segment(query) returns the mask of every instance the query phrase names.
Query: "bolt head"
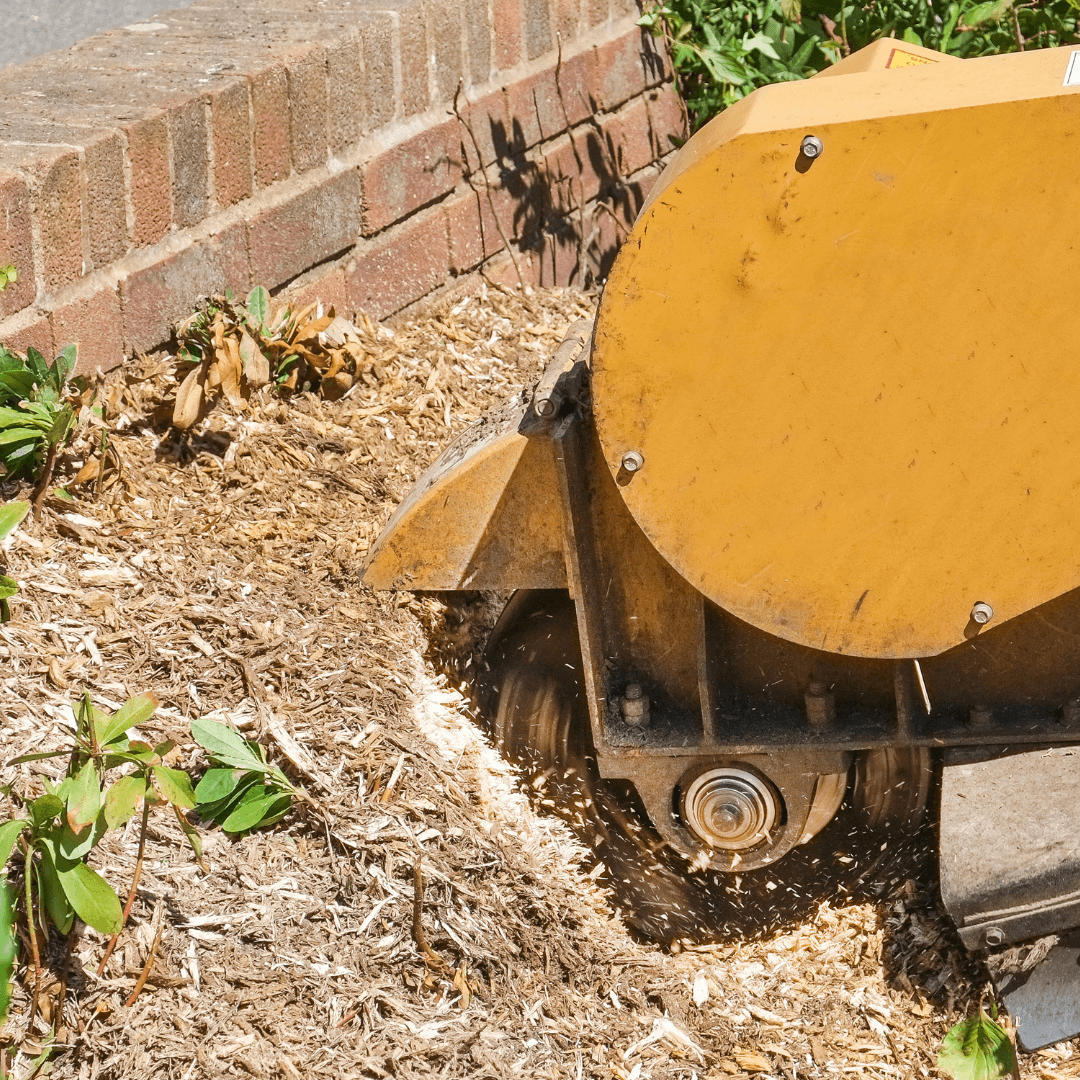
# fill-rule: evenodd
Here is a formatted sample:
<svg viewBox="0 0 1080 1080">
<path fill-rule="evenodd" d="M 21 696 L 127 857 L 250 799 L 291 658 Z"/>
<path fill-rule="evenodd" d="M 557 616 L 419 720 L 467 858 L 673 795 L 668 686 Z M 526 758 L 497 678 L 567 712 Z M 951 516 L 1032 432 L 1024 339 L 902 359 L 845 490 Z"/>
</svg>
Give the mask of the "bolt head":
<svg viewBox="0 0 1080 1080">
<path fill-rule="evenodd" d="M 992 619 L 994 613 L 992 606 L 984 602 L 977 602 L 973 607 L 971 614 L 971 619 L 979 625 L 984 625 Z"/>
<path fill-rule="evenodd" d="M 635 473 L 643 467 L 644 463 L 644 459 L 641 453 L 637 451 L 629 451 L 621 458 L 621 465 L 624 470 L 629 473 Z"/>
<path fill-rule="evenodd" d="M 986 944 L 990 947 L 997 947 L 1004 943 L 1005 939 L 1005 934 L 999 927 L 990 927 L 985 932 L 984 936 Z"/>
<path fill-rule="evenodd" d="M 534 404 L 534 412 L 543 419 L 551 416 L 556 412 L 555 403 L 549 398 L 538 398 Z"/>
<path fill-rule="evenodd" d="M 801 145 L 801 153 L 807 158 L 814 159 L 820 156 L 823 152 L 824 147 L 822 141 L 816 136 L 810 135 L 803 138 Z"/>
</svg>

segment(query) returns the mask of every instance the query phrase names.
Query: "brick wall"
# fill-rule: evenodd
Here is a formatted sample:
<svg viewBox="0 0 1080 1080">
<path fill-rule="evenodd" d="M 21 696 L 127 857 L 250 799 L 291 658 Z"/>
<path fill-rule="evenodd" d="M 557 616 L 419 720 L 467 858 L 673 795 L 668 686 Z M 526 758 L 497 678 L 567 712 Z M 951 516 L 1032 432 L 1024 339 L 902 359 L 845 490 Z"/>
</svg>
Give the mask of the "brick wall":
<svg viewBox="0 0 1080 1080">
<path fill-rule="evenodd" d="M 634 0 L 198 0 L 191 6 L 4 70 L 0 85 L 0 264 L 16 263 L 20 280 L 0 295 L 0 342 L 52 352 L 71 340 L 80 343 L 82 367 L 108 367 L 167 342 L 173 325 L 204 297 L 229 287 L 240 295 L 257 283 L 385 317 L 479 270 L 503 282 L 563 283 L 601 278 L 683 121 L 665 59 L 637 26 Z"/>
</svg>

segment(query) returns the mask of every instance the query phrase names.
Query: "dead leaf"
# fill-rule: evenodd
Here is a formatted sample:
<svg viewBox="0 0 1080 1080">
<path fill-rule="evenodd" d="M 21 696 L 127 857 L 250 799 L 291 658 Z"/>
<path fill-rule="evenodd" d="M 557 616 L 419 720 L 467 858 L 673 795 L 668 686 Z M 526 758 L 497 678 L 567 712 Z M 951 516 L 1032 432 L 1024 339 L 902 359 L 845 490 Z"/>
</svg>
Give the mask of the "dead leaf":
<svg viewBox="0 0 1080 1080">
<path fill-rule="evenodd" d="M 242 335 L 239 346 L 239 352 L 243 368 L 243 375 L 250 387 L 256 389 L 267 384 L 270 379 L 269 361 L 253 338 L 245 331 Z"/>
<path fill-rule="evenodd" d="M 222 370 L 222 390 L 230 405 L 236 408 L 243 407 L 244 399 L 240 389 L 243 367 L 238 343 L 234 337 L 229 337 L 225 344 L 225 351 L 226 361 Z"/>
<path fill-rule="evenodd" d="M 324 398 L 329 401 L 339 400 L 353 386 L 353 377 L 345 372 L 340 372 L 330 377 L 323 378 L 321 386 Z"/>
<path fill-rule="evenodd" d="M 204 394 L 203 382 L 207 373 L 207 366 L 205 362 L 190 372 L 180 385 L 174 406 L 172 422 L 175 427 L 182 429 L 190 428 L 198 418 Z"/>
</svg>

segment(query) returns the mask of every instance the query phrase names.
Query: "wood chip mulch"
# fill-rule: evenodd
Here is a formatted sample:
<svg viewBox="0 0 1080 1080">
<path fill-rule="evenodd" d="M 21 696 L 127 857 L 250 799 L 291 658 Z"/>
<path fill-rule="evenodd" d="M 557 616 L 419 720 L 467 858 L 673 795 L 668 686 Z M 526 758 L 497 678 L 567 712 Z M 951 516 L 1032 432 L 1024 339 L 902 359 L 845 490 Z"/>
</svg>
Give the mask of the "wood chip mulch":
<svg viewBox="0 0 1080 1080">
<path fill-rule="evenodd" d="M 197 773 L 205 763 L 186 730 L 195 716 L 223 718 L 257 739 L 323 809 L 324 817 L 295 809 L 277 826 L 234 841 L 214 827 L 204 834 L 209 873 L 200 869 L 173 819 L 154 814 L 146 864 L 131 921 L 100 978 L 104 939 L 84 927 L 73 942 L 63 1012 L 57 1010 L 67 942 L 52 936 L 41 1019 L 28 1031 L 28 975 L 20 967 L 10 1021 L 2 1036 L 11 1075 L 95 1078 L 314 1077 L 488 1077 L 609 1078 L 936 1076 L 935 1051 L 946 1029 L 976 1004 L 986 974 L 963 957 L 935 903 L 933 881 L 911 881 L 877 903 L 823 904 L 810 916 L 757 939 L 672 950 L 632 939 L 567 825 L 533 808 L 468 714 L 468 696 L 425 661 L 424 626 L 438 623 L 435 599 L 372 593 L 358 583 L 362 560 L 385 519 L 442 446 L 487 408 L 534 380 L 571 322 L 591 311 L 594 299 L 578 292 L 486 289 L 368 334 L 366 372 L 339 402 L 302 394 L 286 402 L 262 390 L 241 413 L 220 405 L 187 433 L 169 428 L 175 363 L 164 357 L 108 376 L 110 414 L 121 471 L 97 498 L 52 508 L 9 538 L 2 558 L 23 587 L 0 634 L 0 743 L 4 757 L 62 744 L 72 724 L 71 704 L 84 688 L 105 708 L 148 689 L 162 702 L 147 734 L 179 740 L 181 766 Z M 91 863 L 126 895 L 137 848 L 137 822 L 96 849 Z M 1080 1055 L 1068 1043 L 1026 1060 L 1025 1076 L 1080 1077 Z M 0 770 L 0 782 L 31 795 L 63 766 L 49 761 Z M 157 908 L 162 936 L 148 982 L 131 1006 L 126 1006 L 153 942 Z"/>
</svg>

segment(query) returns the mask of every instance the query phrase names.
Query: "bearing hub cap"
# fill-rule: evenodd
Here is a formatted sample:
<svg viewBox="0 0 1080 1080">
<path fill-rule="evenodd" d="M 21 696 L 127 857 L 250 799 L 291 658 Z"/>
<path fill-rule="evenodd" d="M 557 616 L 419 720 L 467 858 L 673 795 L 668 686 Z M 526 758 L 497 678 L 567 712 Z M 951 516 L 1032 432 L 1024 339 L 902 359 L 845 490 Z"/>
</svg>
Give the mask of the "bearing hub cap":
<svg viewBox="0 0 1080 1080">
<path fill-rule="evenodd" d="M 752 772 L 731 768 L 717 768 L 703 773 L 691 783 L 683 799 L 683 819 L 694 834 L 711 847 L 742 851 L 768 839 L 778 815 L 777 798 L 770 785 Z"/>
</svg>

